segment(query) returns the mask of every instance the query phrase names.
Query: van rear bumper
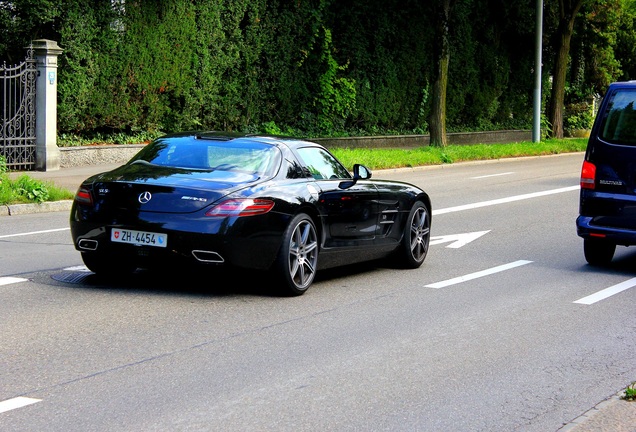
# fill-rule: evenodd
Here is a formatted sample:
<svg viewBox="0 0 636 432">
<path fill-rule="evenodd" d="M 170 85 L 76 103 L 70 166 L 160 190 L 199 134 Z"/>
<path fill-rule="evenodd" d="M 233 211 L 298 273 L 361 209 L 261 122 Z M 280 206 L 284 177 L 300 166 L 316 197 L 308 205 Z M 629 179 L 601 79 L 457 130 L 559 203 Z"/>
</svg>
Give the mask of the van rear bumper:
<svg viewBox="0 0 636 432">
<path fill-rule="evenodd" d="M 604 226 L 593 224 L 593 217 L 589 216 L 578 216 L 576 220 L 577 235 L 584 238 L 592 237 L 609 241 L 618 245 L 622 245 L 627 246 L 632 245 L 636 245 L 636 230 Z"/>
</svg>

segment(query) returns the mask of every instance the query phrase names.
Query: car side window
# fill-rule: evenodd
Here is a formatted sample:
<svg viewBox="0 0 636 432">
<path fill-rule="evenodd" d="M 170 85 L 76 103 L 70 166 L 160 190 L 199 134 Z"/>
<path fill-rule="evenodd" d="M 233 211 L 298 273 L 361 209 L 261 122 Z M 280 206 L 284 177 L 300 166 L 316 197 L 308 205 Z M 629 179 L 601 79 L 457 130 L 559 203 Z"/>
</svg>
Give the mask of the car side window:
<svg viewBox="0 0 636 432">
<path fill-rule="evenodd" d="M 636 110 L 635 106 L 636 98 L 636 92 L 627 90 L 622 90 L 615 93 L 612 98 L 612 102 L 608 106 L 601 132 L 601 138 L 612 143 L 627 145 L 636 145 Z"/>
<path fill-rule="evenodd" d="M 304 147 L 297 150 L 305 165 L 314 179 L 350 179 L 351 177 L 350 173 L 329 153 L 323 149 L 316 147 Z"/>
</svg>

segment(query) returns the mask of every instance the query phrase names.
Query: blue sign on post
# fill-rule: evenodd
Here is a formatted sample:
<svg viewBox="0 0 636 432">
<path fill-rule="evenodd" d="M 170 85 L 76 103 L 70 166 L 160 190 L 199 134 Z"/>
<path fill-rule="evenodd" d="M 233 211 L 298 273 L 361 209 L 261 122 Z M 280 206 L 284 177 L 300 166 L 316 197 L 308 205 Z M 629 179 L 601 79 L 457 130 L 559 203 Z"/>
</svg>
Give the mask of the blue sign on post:
<svg viewBox="0 0 636 432">
<path fill-rule="evenodd" d="M 55 80 L 55 72 L 52 71 L 48 73 L 48 75 L 49 81 L 51 85 L 54 84 Z"/>
</svg>

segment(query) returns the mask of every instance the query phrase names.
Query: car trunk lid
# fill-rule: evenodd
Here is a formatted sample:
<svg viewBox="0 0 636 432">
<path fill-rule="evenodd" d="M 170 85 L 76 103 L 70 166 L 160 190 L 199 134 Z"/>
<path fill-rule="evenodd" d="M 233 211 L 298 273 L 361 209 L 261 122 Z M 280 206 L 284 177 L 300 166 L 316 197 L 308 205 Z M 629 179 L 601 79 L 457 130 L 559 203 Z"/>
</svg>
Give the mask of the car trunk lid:
<svg viewBox="0 0 636 432">
<path fill-rule="evenodd" d="M 180 213 L 189 213 L 201 210 L 234 191 L 239 189 L 256 180 L 255 175 L 226 171 L 202 171 L 137 165 L 121 167 L 113 171 L 101 174 L 91 178 L 93 198 L 95 206 L 99 206 L 104 210 L 116 211 L 124 209 L 143 212 Z"/>
</svg>

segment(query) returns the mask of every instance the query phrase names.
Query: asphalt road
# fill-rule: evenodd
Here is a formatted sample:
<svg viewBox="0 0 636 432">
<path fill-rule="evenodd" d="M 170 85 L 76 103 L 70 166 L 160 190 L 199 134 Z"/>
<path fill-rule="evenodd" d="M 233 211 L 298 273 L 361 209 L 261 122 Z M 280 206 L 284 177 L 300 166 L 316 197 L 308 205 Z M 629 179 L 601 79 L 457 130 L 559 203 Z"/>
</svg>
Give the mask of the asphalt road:
<svg viewBox="0 0 636 432">
<path fill-rule="evenodd" d="M 280 298 L 267 294 L 268 279 L 260 275 L 219 273 L 187 274 L 177 267 L 159 275 L 139 274 L 117 283 L 106 282 L 85 271 L 70 239 L 66 212 L 2 217 L 0 229 L 0 431 L 450 431 L 555 431 L 632 382 L 636 378 L 634 313 L 636 249 L 619 248 L 611 268 L 596 269 L 586 265 L 574 223 L 578 208 L 578 184 L 582 155 L 572 155 L 378 172 L 375 177 L 407 181 L 426 188 L 433 202 L 432 244 L 425 264 L 417 270 L 398 270 L 375 263 L 324 271 L 304 297 Z"/>
</svg>

